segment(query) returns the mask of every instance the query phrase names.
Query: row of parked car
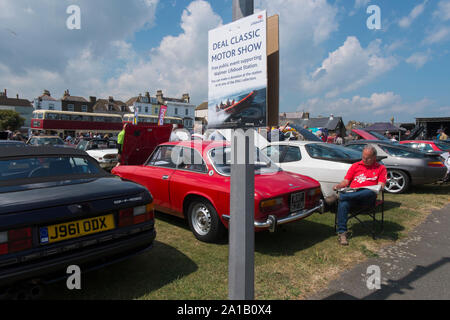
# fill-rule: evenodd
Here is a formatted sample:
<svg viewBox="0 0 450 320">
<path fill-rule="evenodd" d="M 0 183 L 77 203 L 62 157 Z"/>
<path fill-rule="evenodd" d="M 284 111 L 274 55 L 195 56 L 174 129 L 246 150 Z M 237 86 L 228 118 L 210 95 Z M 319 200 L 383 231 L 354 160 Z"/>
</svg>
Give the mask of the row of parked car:
<svg viewBox="0 0 450 320">
<path fill-rule="evenodd" d="M 118 150 L 117 141 L 112 139 L 88 138 L 84 138 L 74 145 L 67 144 L 59 136 L 42 136 L 32 136 L 25 144 L 25 142 L 9 140 L 0 140 L 0 145 L 7 146 L 5 145 L 14 146 L 50 146 L 67 148 L 76 148 L 87 152 L 92 157 L 97 160 L 102 168 L 109 171 L 118 164 Z"/>
<path fill-rule="evenodd" d="M 52 282 L 66 277 L 65 268 L 70 265 L 79 265 L 84 272 L 107 265 L 147 250 L 151 247 L 156 235 L 154 224 L 154 210 L 185 218 L 196 238 L 206 242 L 214 242 L 225 236 L 230 216 L 230 194 L 231 148 L 227 141 L 209 141 L 206 137 L 205 141 L 166 142 L 158 145 L 145 162 L 139 165 L 124 165 L 114 168 L 111 175 L 104 171 L 98 162 L 81 148 L 62 148 L 50 147 L 0 148 L 0 288 L 24 281 L 33 280 L 19 294 L 32 294 L 36 291 L 36 284 Z M 361 150 L 368 143 L 375 144 L 389 172 L 388 192 L 404 192 L 410 185 L 433 182 L 444 177 L 447 170 L 438 154 L 416 151 L 410 148 L 377 141 L 356 141 L 345 147 L 318 142 L 304 141 L 271 143 L 257 138 L 260 143 L 255 155 L 255 230 L 275 230 L 278 225 L 301 220 L 317 212 L 323 214 L 325 207 L 323 198 L 332 192 L 332 186 L 341 181 L 351 164 L 361 159 Z M 138 126 L 128 130 L 141 130 Z M 136 131 L 129 134 L 137 136 Z"/>
</svg>

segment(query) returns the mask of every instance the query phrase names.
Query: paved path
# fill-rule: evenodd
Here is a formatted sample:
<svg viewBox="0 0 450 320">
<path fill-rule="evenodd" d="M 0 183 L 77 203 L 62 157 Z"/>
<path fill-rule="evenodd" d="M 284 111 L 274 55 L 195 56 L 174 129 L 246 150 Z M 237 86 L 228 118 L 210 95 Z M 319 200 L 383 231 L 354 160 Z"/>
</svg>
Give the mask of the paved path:
<svg viewBox="0 0 450 320">
<path fill-rule="evenodd" d="M 411 232 L 410 236 L 393 246 L 384 248 L 377 258 L 373 258 L 344 273 L 340 278 L 332 282 L 328 289 L 311 298 L 314 299 L 325 299 L 340 300 L 363 299 L 390 300 L 421 300 L 425 299 L 450 300 L 450 204 L 443 209 L 432 213 L 415 231 Z M 381 289 L 368 289 L 367 282 L 373 286 L 377 282 L 373 279 L 375 274 L 371 269 L 368 273 L 368 267 L 373 265 L 380 267 L 381 281 Z"/>
</svg>

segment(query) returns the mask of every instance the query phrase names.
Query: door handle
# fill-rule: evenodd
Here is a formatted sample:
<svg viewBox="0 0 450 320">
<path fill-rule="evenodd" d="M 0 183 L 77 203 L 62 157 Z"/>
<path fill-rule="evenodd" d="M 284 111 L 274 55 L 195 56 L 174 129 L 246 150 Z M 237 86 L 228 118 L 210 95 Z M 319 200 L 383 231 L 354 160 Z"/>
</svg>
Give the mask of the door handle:
<svg viewBox="0 0 450 320">
<path fill-rule="evenodd" d="M 170 178 L 168 177 L 170 176 L 166 175 L 162 177 L 163 180 L 167 180 Z"/>
</svg>

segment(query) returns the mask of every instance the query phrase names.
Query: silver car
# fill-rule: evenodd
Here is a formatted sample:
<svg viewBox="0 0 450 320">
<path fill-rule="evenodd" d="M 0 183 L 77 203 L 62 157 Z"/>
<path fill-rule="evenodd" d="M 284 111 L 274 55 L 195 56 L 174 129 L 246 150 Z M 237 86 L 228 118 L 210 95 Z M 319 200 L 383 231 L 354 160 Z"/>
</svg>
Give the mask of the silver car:
<svg viewBox="0 0 450 320">
<path fill-rule="evenodd" d="M 361 140 L 348 143 L 346 146 L 358 151 L 362 151 L 366 145 L 371 144 L 376 148 L 379 156 L 386 157 L 383 162 L 387 169 L 388 173 L 388 180 L 386 186 L 386 191 L 390 193 L 402 193 L 409 189 L 409 186 L 433 183 L 443 179 L 446 174 L 447 169 L 443 162 L 441 157 L 437 154 L 428 154 L 387 141 L 377 141 Z"/>
</svg>

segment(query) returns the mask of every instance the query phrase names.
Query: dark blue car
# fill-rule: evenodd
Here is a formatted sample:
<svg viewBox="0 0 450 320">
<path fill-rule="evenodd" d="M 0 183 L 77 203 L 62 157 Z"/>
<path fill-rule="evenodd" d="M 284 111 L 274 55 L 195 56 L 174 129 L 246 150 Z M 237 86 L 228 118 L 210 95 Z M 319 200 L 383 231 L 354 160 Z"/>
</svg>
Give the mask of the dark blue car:
<svg viewBox="0 0 450 320">
<path fill-rule="evenodd" d="M 107 173 L 100 168 L 97 162 L 81 150 L 55 147 L 9 148 L 0 148 L 0 296 L 14 291 L 5 290 L 19 283 L 22 288 L 27 288 L 23 295 L 37 293 L 36 286 L 67 278 L 67 268 L 72 265 L 80 266 L 82 274 L 145 251 L 151 247 L 155 237 L 152 197 L 144 187 L 130 182 L 125 182 Z"/>
</svg>

